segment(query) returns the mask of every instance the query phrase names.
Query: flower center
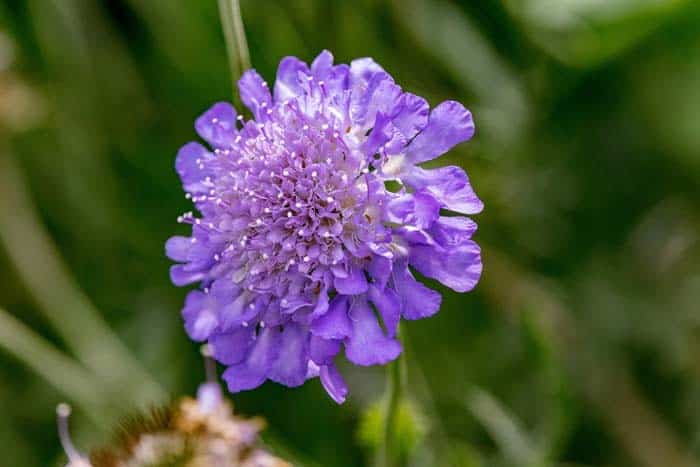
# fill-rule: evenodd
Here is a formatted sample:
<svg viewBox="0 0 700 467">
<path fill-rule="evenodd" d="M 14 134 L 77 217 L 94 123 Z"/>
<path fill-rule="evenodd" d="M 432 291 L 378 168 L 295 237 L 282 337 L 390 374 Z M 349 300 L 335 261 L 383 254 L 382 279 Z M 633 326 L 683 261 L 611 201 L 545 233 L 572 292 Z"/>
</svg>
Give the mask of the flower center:
<svg viewBox="0 0 700 467">
<path fill-rule="evenodd" d="M 343 263 L 349 246 L 367 236 L 367 226 L 375 221 L 365 208 L 368 189 L 362 173 L 362 164 L 331 124 L 324 122 L 310 122 L 305 119 L 297 118 L 282 123 L 270 122 L 243 129 L 252 133 L 239 141 L 239 146 L 231 150 L 216 150 L 220 177 L 212 184 L 211 197 L 216 199 L 218 225 L 214 223 L 227 245 L 218 259 L 226 258 L 226 263 L 238 265 L 238 272 L 233 274 L 233 280 L 252 291 L 287 293 L 282 289 L 295 281 L 295 271 L 314 280 L 329 267 Z"/>
</svg>

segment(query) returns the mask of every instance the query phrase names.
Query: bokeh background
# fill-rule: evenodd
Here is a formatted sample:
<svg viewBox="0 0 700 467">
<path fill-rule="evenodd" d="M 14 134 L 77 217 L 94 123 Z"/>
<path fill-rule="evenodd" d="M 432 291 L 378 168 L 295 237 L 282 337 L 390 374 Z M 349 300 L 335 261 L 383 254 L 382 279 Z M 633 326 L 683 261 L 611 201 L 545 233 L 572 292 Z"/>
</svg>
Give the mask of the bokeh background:
<svg viewBox="0 0 700 467">
<path fill-rule="evenodd" d="M 412 425 L 405 432 L 416 466 L 603 466 L 690 467 L 700 458 L 700 2 L 679 0 L 263 0 L 241 2 L 254 66 L 271 82 L 280 57 L 293 54 L 310 61 L 322 48 L 331 49 L 340 63 L 369 54 L 382 64 L 406 90 L 426 96 L 433 106 L 446 98 L 461 100 L 475 113 L 477 137 L 450 153 L 449 162 L 465 166 L 486 208 L 477 218 L 484 262 L 483 280 L 474 292 L 462 296 L 446 290 L 443 310 L 435 317 L 405 326 Z M 3 0 L 0 4 L 0 430 L 0 465 L 26 467 L 59 465 L 62 455 L 54 427 L 54 406 L 66 399 L 77 408 L 72 420 L 77 445 L 86 450 L 109 438 L 111 424 L 135 406 L 194 391 L 205 376 L 197 346 L 186 339 L 179 313 L 185 291 L 170 285 L 163 243 L 172 234 L 186 232 L 175 219 L 188 208 L 172 165 L 178 146 L 196 137 L 191 122 L 212 103 L 232 96 L 216 0 Z M 266 443 L 303 466 L 368 466 L 384 384 L 383 369 L 345 368 L 352 394 L 345 406 L 335 406 L 316 381 L 293 391 L 273 384 L 233 397 L 238 413 L 267 417 Z"/>
</svg>

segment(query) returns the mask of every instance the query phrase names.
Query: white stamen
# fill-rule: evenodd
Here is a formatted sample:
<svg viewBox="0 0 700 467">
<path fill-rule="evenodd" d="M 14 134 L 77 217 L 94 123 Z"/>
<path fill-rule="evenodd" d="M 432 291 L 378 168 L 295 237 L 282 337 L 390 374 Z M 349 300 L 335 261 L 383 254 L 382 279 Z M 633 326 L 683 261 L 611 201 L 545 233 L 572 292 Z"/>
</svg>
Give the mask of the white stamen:
<svg viewBox="0 0 700 467">
<path fill-rule="evenodd" d="M 85 457 L 79 452 L 77 450 L 71 440 L 69 429 L 69 419 L 71 412 L 71 406 L 65 403 L 59 403 L 56 409 L 57 417 L 57 425 L 60 442 L 69 461 L 69 466 L 80 467 L 90 467 L 91 465 Z"/>
</svg>

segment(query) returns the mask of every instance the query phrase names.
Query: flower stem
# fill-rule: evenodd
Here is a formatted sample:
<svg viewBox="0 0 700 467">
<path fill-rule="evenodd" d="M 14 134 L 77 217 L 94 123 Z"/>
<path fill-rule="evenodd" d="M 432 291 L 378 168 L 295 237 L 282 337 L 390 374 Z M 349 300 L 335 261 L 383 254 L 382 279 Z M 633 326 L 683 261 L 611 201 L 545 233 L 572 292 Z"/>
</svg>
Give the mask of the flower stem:
<svg viewBox="0 0 700 467">
<path fill-rule="evenodd" d="M 399 412 L 402 400 L 404 396 L 405 374 L 405 361 L 403 352 L 396 360 L 387 366 L 387 387 L 386 410 L 384 420 L 383 440 L 380 449 L 379 467 L 399 467 L 402 463 L 397 432 L 399 420 Z"/>
<path fill-rule="evenodd" d="M 236 83 L 244 71 L 251 68 L 249 52 L 241 13 L 239 0 L 218 0 L 219 10 L 222 25 L 225 38 L 232 83 L 234 98 L 235 101 L 237 94 Z"/>
</svg>

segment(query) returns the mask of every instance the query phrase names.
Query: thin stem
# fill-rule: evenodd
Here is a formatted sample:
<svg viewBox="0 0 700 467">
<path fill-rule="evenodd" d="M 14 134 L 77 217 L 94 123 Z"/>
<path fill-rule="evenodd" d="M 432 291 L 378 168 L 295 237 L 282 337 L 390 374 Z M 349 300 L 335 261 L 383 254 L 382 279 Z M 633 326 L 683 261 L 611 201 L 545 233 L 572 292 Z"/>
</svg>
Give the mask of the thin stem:
<svg viewBox="0 0 700 467">
<path fill-rule="evenodd" d="M 240 4 L 239 0 L 230 0 L 231 10 L 233 17 L 234 30 L 238 55 L 240 59 L 241 71 L 244 71 L 251 68 L 250 58 L 246 36 L 240 8 Z"/>
<path fill-rule="evenodd" d="M 234 101 L 237 101 L 237 91 L 236 84 L 243 72 L 251 67 L 249 52 L 241 13 L 239 0 L 218 0 L 219 10 L 221 21 L 225 39 L 233 90 Z"/>
<path fill-rule="evenodd" d="M 209 344 L 205 344 L 200 348 L 201 353 L 204 358 L 206 381 L 210 383 L 216 383 L 218 379 L 217 372 L 216 363 L 213 357 L 213 353 Z"/>
<path fill-rule="evenodd" d="M 398 359 L 388 365 L 387 370 L 387 389 L 386 410 L 384 420 L 383 441 L 380 450 L 380 456 L 379 463 L 380 467 L 399 467 L 401 464 L 401 455 L 398 444 L 397 429 L 399 411 L 404 394 L 405 361 L 403 352 Z"/>
</svg>

